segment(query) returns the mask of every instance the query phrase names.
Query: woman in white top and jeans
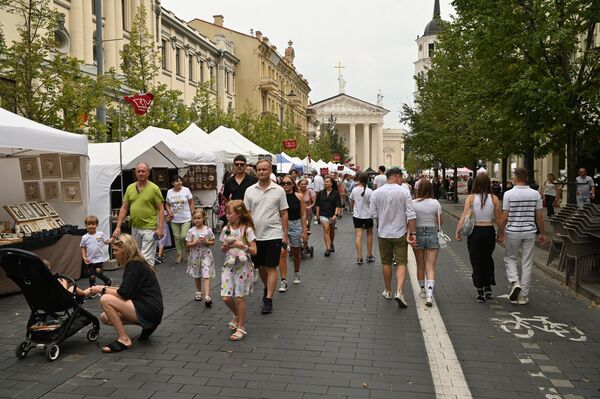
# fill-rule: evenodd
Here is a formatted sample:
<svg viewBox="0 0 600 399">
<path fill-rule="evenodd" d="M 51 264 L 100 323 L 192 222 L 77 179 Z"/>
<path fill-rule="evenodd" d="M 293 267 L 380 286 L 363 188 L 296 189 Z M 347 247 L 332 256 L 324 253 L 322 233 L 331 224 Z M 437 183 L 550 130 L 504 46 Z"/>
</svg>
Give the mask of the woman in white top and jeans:
<svg viewBox="0 0 600 399">
<path fill-rule="evenodd" d="M 367 256 L 366 261 L 371 264 L 375 259 L 372 254 L 373 234 L 373 228 L 374 224 L 369 210 L 370 206 L 370 201 L 372 190 L 367 187 L 368 181 L 368 175 L 362 172 L 358 177 L 358 184 L 352 190 L 350 194 L 350 198 L 353 205 L 353 222 L 355 229 L 355 240 L 357 252 L 357 264 L 363 264 L 362 241 L 363 230 L 366 230 L 367 236 Z"/>
<path fill-rule="evenodd" d="M 439 250 L 438 235 L 438 215 L 441 209 L 439 202 L 434 197 L 434 192 L 432 183 L 429 180 L 423 179 L 419 181 L 416 193 L 416 197 L 413 201 L 413 205 L 416 213 L 416 237 L 417 243 L 414 251 L 417 264 L 417 277 L 421 291 L 420 296 L 426 298 L 426 306 L 432 306 L 433 302 L 433 291 L 435 283 L 435 266 Z M 441 214 L 439 223 L 443 223 Z"/>
<path fill-rule="evenodd" d="M 495 285 L 494 264 L 492 255 L 495 248 L 496 234 L 494 223 L 498 224 L 501 216 L 501 206 L 499 200 L 492 192 L 491 181 L 486 173 L 478 173 L 474 180 L 473 187 L 470 195 L 466 199 L 463 213 L 457 227 L 456 236 L 457 241 L 463 240 L 460 233 L 465 219 L 470 209 L 474 209 L 475 225 L 473 231 L 468 237 L 467 242 L 470 261 L 473 269 L 472 278 L 477 292 L 476 301 L 482 303 L 487 299 L 493 298 L 491 286 Z"/>
<path fill-rule="evenodd" d="M 547 180 L 541 188 L 540 191 L 545 201 L 547 210 L 547 216 L 550 217 L 554 215 L 554 202 L 557 196 L 558 191 L 556 187 L 555 180 L 555 176 L 551 173 L 547 175 Z"/>
<path fill-rule="evenodd" d="M 171 221 L 171 228 L 173 232 L 177 254 L 176 263 L 180 263 L 185 257 L 185 238 L 191 226 L 192 215 L 195 209 L 193 197 L 189 188 L 183 186 L 181 177 L 176 175 L 172 179 L 173 188 L 167 191 L 165 206 L 167 212 L 167 216 Z"/>
</svg>

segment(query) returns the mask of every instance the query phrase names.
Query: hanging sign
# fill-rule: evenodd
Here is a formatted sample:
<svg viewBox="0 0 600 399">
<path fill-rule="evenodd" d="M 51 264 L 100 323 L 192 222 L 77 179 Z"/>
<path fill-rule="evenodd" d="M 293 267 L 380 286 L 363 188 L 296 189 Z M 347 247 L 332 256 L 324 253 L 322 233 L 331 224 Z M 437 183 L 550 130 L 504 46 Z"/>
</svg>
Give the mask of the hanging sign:
<svg viewBox="0 0 600 399">
<path fill-rule="evenodd" d="M 297 141 L 293 139 L 283 140 L 283 145 L 284 149 L 289 150 L 295 150 L 297 147 Z"/>
<path fill-rule="evenodd" d="M 324 176 L 329 174 L 329 169 L 327 168 L 320 168 L 320 175 Z"/>
<path fill-rule="evenodd" d="M 335 162 L 339 162 L 341 159 L 341 155 L 339 153 L 336 153 L 332 154 L 332 160 Z"/>
</svg>

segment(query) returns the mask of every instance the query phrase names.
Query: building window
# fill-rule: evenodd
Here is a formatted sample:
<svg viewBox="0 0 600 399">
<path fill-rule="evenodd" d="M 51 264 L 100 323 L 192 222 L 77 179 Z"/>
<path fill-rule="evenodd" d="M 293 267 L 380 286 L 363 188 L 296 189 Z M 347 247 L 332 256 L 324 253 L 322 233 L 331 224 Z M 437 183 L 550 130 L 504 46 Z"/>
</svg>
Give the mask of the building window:
<svg viewBox="0 0 600 399">
<path fill-rule="evenodd" d="M 180 76 L 181 76 L 181 50 L 182 49 L 178 48 L 175 51 L 175 58 L 176 74 Z"/>
<path fill-rule="evenodd" d="M 167 57 L 167 41 L 164 39 L 162 39 L 161 42 L 161 57 L 162 69 L 164 70 L 168 70 Z"/>
<path fill-rule="evenodd" d="M 199 62 L 199 81 L 200 83 L 204 83 L 205 79 L 204 74 L 204 62 L 205 61 L 201 60 Z"/>
<path fill-rule="evenodd" d="M 96 0 L 90 0 L 91 2 L 92 14 L 95 15 L 96 15 Z"/>
<path fill-rule="evenodd" d="M 126 31 L 128 31 L 128 17 L 127 0 L 121 0 L 121 4 L 122 24 L 122 29 Z"/>
<path fill-rule="evenodd" d="M 194 80 L 194 76 L 193 61 L 193 57 L 191 54 L 188 58 L 188 76 L 189 80 L 193 82 Z"/>
<path fill-rule="evenodd" d="M 435 44 L 434 43 L 430 43 L 428 46 L 428 56 L 429 58 L 433 57 L 435 48 Z"/>
<path fill-rule="evenodd" d="M 216 83 L 214 66 L 210 64 L 209 68 L 210 82 L 210 86 L 211 90 L 215 90 Z"/>
<path fill-rule="evenodd" d="M 225 74 L 225 89 L 226 93 L 230 94 L 230 89 L 229 80 L 230 74 L 231 73 L 227 72 Z"/>
</svg>

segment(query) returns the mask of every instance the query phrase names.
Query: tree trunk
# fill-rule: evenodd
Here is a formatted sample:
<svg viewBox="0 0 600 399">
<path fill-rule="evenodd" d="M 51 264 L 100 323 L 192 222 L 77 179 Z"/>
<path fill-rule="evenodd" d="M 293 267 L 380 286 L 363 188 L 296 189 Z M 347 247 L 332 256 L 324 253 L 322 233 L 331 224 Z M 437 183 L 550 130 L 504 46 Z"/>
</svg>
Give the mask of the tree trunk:
<svg viewBox="0 0 600 399">
<path fill-rule="evenodd" d="M 458 169 L 455 165 L 454 170 L 454 202 L 457 203 L 458 203 Z"/>
<path fill-rule="evenodd" d="M 567 135 L 567 197 L 567 204 L 577 204 L 576 195 L 576 186 L 577 166 L 578 162 L 577 157 L 577 142 L 576 133 L 570 125 L 566 125 Z"/>
<path fill-rule="evenodd" d="M 506 188 L 507 183 L 508 179 L 508 175 L 507 171 L 509 167 L 508 162 L 508 156 L 503 156 L 501 159 L 501 169 L 502 167 L 501 174 L 501 180 L 502 188 L 501 193 L 503 193 Z"/>
<path fill-rule="evenodd" d="M 533 148 L 529 148 L 525 150 L 523 160 L 524 166 L 528 171 L 528 185 L 532 188 L 536 190 L 540 187 L 535 183 L 534 164 L 534 152 Z"/>
</svg>

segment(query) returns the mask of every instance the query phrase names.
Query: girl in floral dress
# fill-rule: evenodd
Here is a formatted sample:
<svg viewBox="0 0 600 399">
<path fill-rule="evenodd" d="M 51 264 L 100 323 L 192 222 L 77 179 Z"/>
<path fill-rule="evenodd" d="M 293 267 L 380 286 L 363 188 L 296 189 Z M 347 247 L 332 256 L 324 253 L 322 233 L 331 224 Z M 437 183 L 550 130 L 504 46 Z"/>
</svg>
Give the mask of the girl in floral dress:
<svg viewBox="0 0 600 399">
<path fill-rule="evenodd" d="M 226 215 L 228 222 L 221 233 L 220 239 L 222 243 L 221 247 L 222 251 L 227 253 L 226 258 L 233 259 L 233 262 L 227 262 L 222 266 L 221 277 L 222 281 L 221 294 L 226 305 L 233 312 L 233 318 L 228 325 L 233 334 L 228 338 L 233 341 L 240 341 L 246 334 L 245 326 L 246 312 L 246 306 L 245 297 L 252 292 L 254 268 L 249 255 L 256 255 L 256 239 L 254 231 L 254 224 L 251 216 L 242 200 L 231 200 L 226 205 Z M 240 256 L 239 250 L 247 252 L 247 256 Z"/>
<path fill-rule="evenodd" d="M 210 279 L 215 277 L 215 265 L 213 255 L 209 247 L 215 244 L 215 236 L 213 232 L 209 227 L 205 225 L 206 213 L 203 208 L 196 208 L 193 214 L 193 220 L 194 226 L 188 232 L 186 236 L 186 247 L 189 249 L 187 274 L 194 278 L 196 288 L 195 301 L 202 301 L 202 285 L 204 286 L 205 302 L 206 307 L 212 307 L 212 300 L 210 296 Z"/>
</svg>

